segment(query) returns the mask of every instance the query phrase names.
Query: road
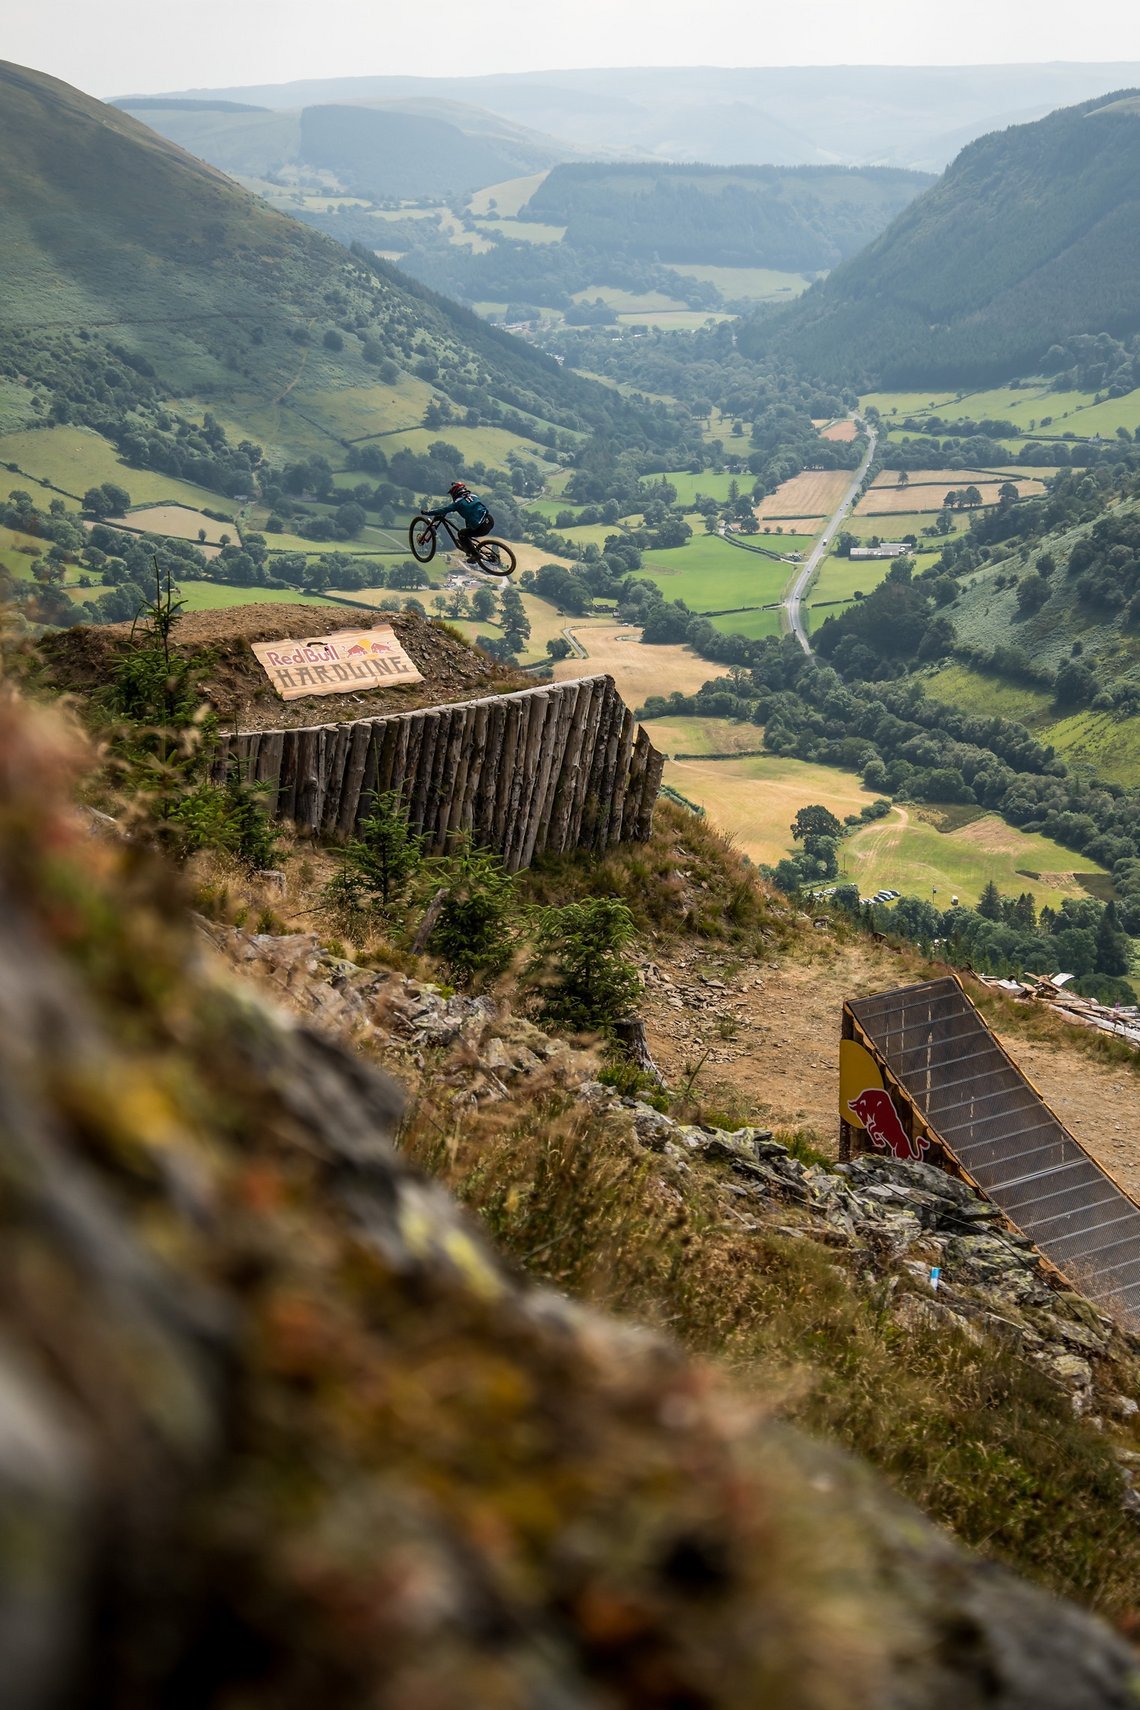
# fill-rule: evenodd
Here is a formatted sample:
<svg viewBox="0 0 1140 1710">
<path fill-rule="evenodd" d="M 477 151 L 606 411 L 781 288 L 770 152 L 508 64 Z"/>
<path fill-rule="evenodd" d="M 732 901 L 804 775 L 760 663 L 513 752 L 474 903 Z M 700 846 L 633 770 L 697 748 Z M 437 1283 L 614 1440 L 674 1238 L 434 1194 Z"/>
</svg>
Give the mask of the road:
<svg viewBox="0 0 1140 1710">
<path fill-rule="evenodd" d="M 797 576 L 783 602 L 791 630 L 806 655 L 812 656 L 812 648 L 800 613 L 801 601 L 840 524 L 851 507 L 874 454 L 877 442 L 877 434 L 874 427 L 867 425 L 868 449 L 846 492 Z"/>
</svg>

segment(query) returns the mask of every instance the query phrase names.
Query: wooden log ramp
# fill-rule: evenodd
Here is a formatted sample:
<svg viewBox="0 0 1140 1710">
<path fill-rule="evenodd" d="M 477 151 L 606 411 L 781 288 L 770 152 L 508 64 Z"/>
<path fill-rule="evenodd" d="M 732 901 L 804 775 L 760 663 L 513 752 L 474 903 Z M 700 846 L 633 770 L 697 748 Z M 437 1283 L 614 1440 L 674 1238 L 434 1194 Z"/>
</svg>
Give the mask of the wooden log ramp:
<svg viewBox="0 0 1140 1710">
<path fill-rule="evenodd" d="M 356 721 L 254 733 L 227 733 L 219 737 L 210 772 L 218 783 L 236 775 L 264 788 L 267 810 L 313 836 L 344 839 L 355 834 L 379 793 L 396 792 L 430 852 L 441 853 L 455 833 L 468 832 L 476 844 L 498 852 L 510 872 L 528 866 L 537 855 L 586 848 L 601 851 L 617 843 L 648 839 L 664 762 L 607 675 L 538 686 L 511 694 Z"/>
</svg>

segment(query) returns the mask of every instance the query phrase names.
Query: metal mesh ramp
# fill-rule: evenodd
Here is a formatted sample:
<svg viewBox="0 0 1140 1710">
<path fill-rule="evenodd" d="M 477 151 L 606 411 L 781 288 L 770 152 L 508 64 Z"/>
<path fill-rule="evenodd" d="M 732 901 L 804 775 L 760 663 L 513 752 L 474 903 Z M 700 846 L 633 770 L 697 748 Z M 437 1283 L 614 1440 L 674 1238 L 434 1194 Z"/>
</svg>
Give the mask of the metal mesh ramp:
<svg viewBox="0 0 1140 1710">
<path fill-rule="evenodd" d="M 859 1037 L 911 1102 L 916 1119 L 959 1167 L 1083 1294 L 1140 1328 L 1140 1209 L 1073 1137 L 1002 1048 L 955 978 L 947 978 L 848 1003 L 845 1007 Z"/>
</svg>

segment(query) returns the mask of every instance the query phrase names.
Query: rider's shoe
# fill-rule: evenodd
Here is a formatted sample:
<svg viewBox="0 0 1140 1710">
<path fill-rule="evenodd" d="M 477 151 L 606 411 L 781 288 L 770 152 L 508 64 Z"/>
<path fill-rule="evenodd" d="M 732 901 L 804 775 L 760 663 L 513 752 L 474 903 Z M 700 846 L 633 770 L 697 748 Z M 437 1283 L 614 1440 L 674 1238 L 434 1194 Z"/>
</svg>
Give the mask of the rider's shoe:
<svg viewBox="0 0 1140 1710">
<path fill-rule="evenodd" d="M 464 561 L 467 567 L 473 568 L 477 569 L 481 567 L 480 560 L 476 557 L 472 555 L 468 555 Z"/>
</svg>

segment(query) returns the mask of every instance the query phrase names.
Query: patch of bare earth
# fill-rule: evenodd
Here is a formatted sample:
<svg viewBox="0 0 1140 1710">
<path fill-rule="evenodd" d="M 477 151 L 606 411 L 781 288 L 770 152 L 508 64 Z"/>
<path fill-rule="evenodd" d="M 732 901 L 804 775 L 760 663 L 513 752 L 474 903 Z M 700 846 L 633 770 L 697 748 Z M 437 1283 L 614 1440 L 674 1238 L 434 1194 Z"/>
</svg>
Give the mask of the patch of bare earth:
<svg viewBox="0 0 1140 1710">
<path fill-rule="evenodd" d="M 838 1138 L 838 1049 L 843 1001 L 911 983 L 925 976 L 886 946 L 860 941 L 836 945 L 821 934 L 820 941 L 797 947 L 795 960 L 743 961 L 721 950 L 658 956 L 647 977 L 643 1008 L 650 1047 L 672 1091 L 694 1076 L 693 1097 L 712 1103 L 729 1088 L 748 1109 L 748 1120 L 779 1128 L 811 1127 L 834 1153 Z M 1130 1193 L 1140 1199 L 1140 1076 L 1129 1064 L 1097 1061 L 1077 1041 L 1028 1039 L 1011 1027 L 997 1036 L 1066 1126 Z"/>
<path fill-rule="evenodd" d="M 341 722 L 503 693 L 534 686 L 535 678 L 505 667 L 436 624 L 413 613 L 379 614 L 370 622 L 366 613 L 314 605 L 266 603 L 188 613 L 178 622 L 176 650 L 204 656 L 202 691 L 224 726 L 245 731 Z M 286 703 L 279 698 L 249 644 L 277 639 L 304 639 L 350 628 L 367 628 L 389 623 L 423 675 L 422 682 L 345 695 L 305 697 Z M 91 693 L 109 680 L 116 662 L 130 644 L 131 625 L 76 627 L 44 637 L 39 645 L 59 689 L 80 694 Z"/>
</svg>

